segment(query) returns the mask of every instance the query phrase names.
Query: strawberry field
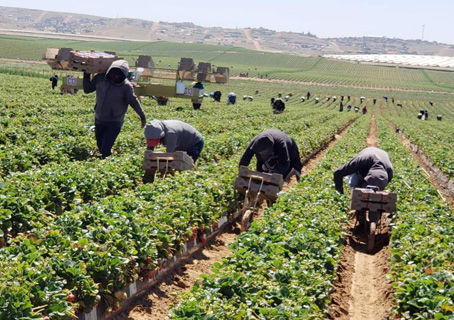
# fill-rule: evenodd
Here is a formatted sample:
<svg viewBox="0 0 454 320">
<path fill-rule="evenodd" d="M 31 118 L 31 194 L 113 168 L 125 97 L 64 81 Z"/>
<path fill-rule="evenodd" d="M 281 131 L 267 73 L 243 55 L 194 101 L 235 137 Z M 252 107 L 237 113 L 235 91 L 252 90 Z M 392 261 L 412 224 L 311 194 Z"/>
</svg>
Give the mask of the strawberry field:
<svg viewBox="0 0 454 320">
<path fill-rule="evenodd" d="M 451 206 L 418 166 L 395 132 L 396 127 L 414 144 L 450 179 L 454 175 L 454 160 L 452 156 L 454 105 L 448 99 L 452 81 L 450 74 L 354 65 L 313 58 L 305 60 L 295 57 L 276 67 L 281 55 L 267 54 L 259 58 L 246 50 L 239 53 L 213 52 L 213 48 L 194 46 L 185 48 L 219 63 L 231 63 L 243 71 L 254 60 L 273 77 L 289 80 L 318 82 L 310 86 L 289 82 L 232 81 L 227 85 L 208 84 L 206 91 L 236 92 L 239 99 L 234 107 L 204 99 L 202 110 L 195 111 L 188 102 L 175 100 L 170 106 L 157 106 L 155 101 L 145 97 L 141 102 L 148 119 L 180 119 L 196 127 L 206 139 L 196 171 L 180 172 L 148 184 L 142 182 L 142 162 L 145 143 L 138 116 L 130 111 L 110 158 L 100 160 L 92 130 L 94 95 L 61 95 L 51 90 L 47 75 L 37 68 L 27 76 L 19 75 L 16 66 L 6 65 L 12 74 L 0 73 L 0 266 L 0 319 L 72 319 L 97 307 L 114 311 L 127 296 L 127 287 L 136 281 L 149 281 L 167 266 L 165 262 L 179 256 L 191 241 L 203 242 L 211 230 L 216 230 L 220 217 L 230 217 L 241 205 L 241 199 L 233 188 L 240 158 L 251 139 L 264 129 L 277 128 L 292 136 L 298 145 L 301 157 L 307 157 L 345 128 L 349 128 L 320 160 L 318 164 L 302 181 L 279 198 L 247 232 L 241 234 L 231 246 L 232 254 L 220 263 L 174 306 L 168 316 L 174 319 L 324 319 L 329 315 L 330 296 L 343 252 L 349 221 L 349 195 L 340 195 L 333 189 L 332 172 L 365 147 L 371 124 L 371 113 L 339 112 L 340 95 L 351 95 L 351 100 L 343 103 L 372 107 L 374 96 L 378 99 L 375 109 L 379 146 L 390 154 L 396 176 L 388 187 L 398 194 L 398 207 L 391 224 L 389 276 L 393 289 L 389 319 L 452 319 L 454 310 L 453 239 L 454 218 Z M 162 53 L 162 63 L 175 63 L 175 47 L 162 43 L 157 46 L 141 44 L 144 51 L 156 50 Z M 273 115 L 268 102 L 279 93 L 290 96 L 283 114 Z M 417 120 L 420 109 L 429 110 L 429 120 Z M 242 95 L 254 95 L 254 102 L 242 101 Z M 299 101 L 308 91 L 312 93 L 310 101 Z M 383 96 L 395 96 L 395 102 L 384 100 Z M 358 87 L 382 88 L 366 91 Z M 434 89 L 444 94 L 424 92 Z M 362 104 L 359 96 L 368 96 Z M 388 87 L 401 90 L 388 92 Z M 36 48 L 37 42 L 26 45 Z M 443 121 L 435 120 L 440 113 Z"/>
</svg>

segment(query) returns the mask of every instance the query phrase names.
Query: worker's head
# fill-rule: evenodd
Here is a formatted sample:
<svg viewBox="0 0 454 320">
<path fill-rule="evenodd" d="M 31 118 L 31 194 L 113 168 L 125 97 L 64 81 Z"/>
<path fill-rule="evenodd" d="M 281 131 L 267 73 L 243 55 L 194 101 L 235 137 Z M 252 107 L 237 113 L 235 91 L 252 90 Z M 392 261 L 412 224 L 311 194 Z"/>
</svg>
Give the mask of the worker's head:
<svg viewBox="0 0 454 320">
<path fill-rule="evenodd" d="M 159 144 L 161 139 L 165 137 L 165 132 L 164 127 L 161 121 L 160 121 L 156 119 L 147 123 L 144 129 L 144 133 L 145 137 L 147 140 L 147 146 L 151 147 L 155 147 Z"/>
<path fill-rule="evenodd" d="M 379 188 L 379 190 L 384 190 L 388 184 L 389 183 L 387 171 L 385 169 L 377 167 L 378 168 L 372 167 L 369 171 L 367 175 L 364 179 L 367 185 L 375 186 Z"/>
<path fill-rule="evenodd" d="M 112 63 L 107 72 L 106 75 L 107 80 L 108 80 L 115 84 L 120 84 L 124 82 L 127 77 L 129 70 L 129 65 L 127 61 L 125 60 L 117 60 L 113 62 Z"/>
<path fill-rule="evenodd" d="M 273 137 L 265 136 L 258 139 L 251 148 L 254 153 L 261 159 L 268 159 L 272 157 L 274 153 L 274 142 L 272 138 Z"/>
<path fill-rule="evenodd" d="M 120 84 L 127 78 L 119 68 L 112 68 L 110 70 L 106 76 L 108 80 L 115 84 Z"/>
</svg>

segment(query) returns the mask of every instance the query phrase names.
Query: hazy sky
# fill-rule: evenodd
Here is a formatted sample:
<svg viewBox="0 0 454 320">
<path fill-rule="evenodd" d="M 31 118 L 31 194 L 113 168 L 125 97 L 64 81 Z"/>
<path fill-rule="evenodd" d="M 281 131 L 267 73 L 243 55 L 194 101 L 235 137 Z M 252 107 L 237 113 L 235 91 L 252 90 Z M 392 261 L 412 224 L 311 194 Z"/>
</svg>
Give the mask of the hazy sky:
<svg viewBox="0 0 454 320">
<path fill-rule="evenodd" d="M 311 32 L 319 37 L 339 37 L 372 35 L 412 39 L 422 39 L 423 24 L 425 25 L 424 40 L 454 44 L 454 0 L 375 0 L 371 1 L 359 0 L 301 0 L 264 0 L 242 1 L 238 0 L 220 1 L 180 1 L 132 0 L 126 1 L 114 0 L 110 1 L 88 0 L 0 0 L 0 6 L 18 7 L 66 12 L 83 13 L 112 18 L 121 17 L 171 22 L 193 22 L 198 25 L 204 26 L 237 27 L 262 27 L 279 31 Z"/>
</svg>

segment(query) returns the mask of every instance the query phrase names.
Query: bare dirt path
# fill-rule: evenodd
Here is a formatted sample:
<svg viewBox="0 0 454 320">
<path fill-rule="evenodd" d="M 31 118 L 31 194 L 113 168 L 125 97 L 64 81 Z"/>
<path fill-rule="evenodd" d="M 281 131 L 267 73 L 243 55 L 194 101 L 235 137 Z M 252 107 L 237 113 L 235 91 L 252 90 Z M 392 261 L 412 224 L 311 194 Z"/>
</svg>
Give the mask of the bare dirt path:
<svg viewBox="0 0 454 320">
<path fill-rule="evenodd" d="M 159 28 L 159 22 L 153 21 L 151 28 L 147 36 L 147 39 L 151 40 L 152 38 L 152 34 L 156 32 Z"/>
<path fill-rule="evenodd" d="M 144 298 L 135 305 L 128 315 L 124 314 L 117 317 L 114 319 L 157 320 L 161 320 L 166 319 L 169 309 L 172 305 L 176 305 L 179 301 L 179 295 L 183 292 L 189 291 L 199 279 L 200 274 L 210 274 L 215 262 L 222 262 L 222 258 L 232 254 L 227 245 L 234 241 L 238 230 L 234 229 L 222 234 L 216 240 L 216 242 L 199 253 L 194 258 L 191 262 L 181 267 L 170 277 L 158 287 L 153 289 L 148 296 Z"/>
<path fill-rule="evenodd" d="M 74 15 L 69 15 L 65 16 L 65 18 L 63 22 L 65 23 L 69 23 L 73 16 Z"/>
<path fill-rule="evenodd" d="M 344 51 L 340 49 L 340 48 L 337 43 L 333 42 L 330 42 L 330 43 L 333 47 L 336 52 L 339 53 L 343 53 Z"/>
<path fill-rule="evenodd" d="M 371 121 L 370 130 L 369 134 L 366 141 L 367 146 L 369 147 L 376 146 L 374 147 L 378 146 L 378 138 L 377 129 L 375 121 L 375 105 L 372 110 L 373 114 Z"/>
<path fill-rule="evenodd" d="M 229 256 L 231 252 L 227 245 L 234 241 L 239 232 L 238 225 L 234 224 L 232 228 L 218 236 L 213 244 L 196 253 L 189 263 L 179 267 L 176 271 L 164 281 L 151 289 L 149 294 L 132 304 L 129 309 L 120 314 L 112 316 L 112 319 L 125 320 L 165 320 L 170 308 L 178 303 L 180 294 L 190 290 L 196 282 L 200 280 L 200 275 L 210 273 L 215 263 L 221 262 L 223 258 Z M 302 159 L 303 165 L 302 175 L 307 175 L 322 159 L 327 150 L 335 144 L 348 130 L 354 121 L 352 121 L 336 135 L 308 157 Z M 294 175 L 289 182 L 285 183 L 282 191 L 287 191 L 298 183 Z M 255 218 L 258 219 L 263 215 L 263 211 L 266 206 L 265 201 Z"/>
<path fill-rule="evenodd" d="M 366 252 L 366 248 L 367 236 L 353 232 L 354 224 L 353 219 L 349 226 L 345 247 L 340 259 L 340 263 L 338 269 L 338 278 L 335 283 L 331 297 L 332 303 L 330 307 L 330 319 L 355 320 L 381 320 L 388 317 L 388 311 L 393 304 L 391 282 L 386 277 L 389 267 L 389 240 L 390 232 L 389 227 L 390 219 L 386 216 L 382 217 L 381 231 L 376 238 L 376 248 L 375 252 L 371 254 Z M 375 113 L 373 113 L 369 135 L 367 141 L 367 146 L 377 146 L 378 142 L 377 130 L 375 120 Z"/>
<path fill-rule="evenodd" d="M 259 42 L 253 39 L 251 35 L 251 30 L 249 29 L 243 29 L 243 31 L 247 39 L 252 42 L 256 50 L 260 51 L 264 51 L 263 50 Z"/>
<path fill-rule="evenodd" d="M 41 13 L 34 22 L 36 23 L 40 22 L 43 18 L 48 12 L 46 11 L 42 11 Z"/>
</svg>

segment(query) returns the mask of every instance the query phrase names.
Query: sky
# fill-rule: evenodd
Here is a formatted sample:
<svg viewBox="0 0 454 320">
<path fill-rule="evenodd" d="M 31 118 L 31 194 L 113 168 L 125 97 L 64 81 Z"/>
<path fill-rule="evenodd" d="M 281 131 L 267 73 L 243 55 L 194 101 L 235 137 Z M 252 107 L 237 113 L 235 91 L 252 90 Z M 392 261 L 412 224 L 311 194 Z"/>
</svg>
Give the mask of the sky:
<svg viewBox="0 0 454 320">
<path fill-rule="evenodd" d="M 392 38 L 413 39 L 422 39 L 424 26 L 424 40 L 454 44 L 454 20 L 452 16 L 454 12 L 454 0 L 448 0 L 341 0 L 300 0 L 250 0 L 188 1 L 176 0 L 166 1 L 146 0 L 112 1 L 90 0 L 0 0 L 0 6 L 4 6 L 88 14 L 111 18 L 134 18 L 154 21 L 177 22 L 191 22 L 204 27 L 214 26 L 234 28 L 261 27 L 278 31 L 309 32 L 322 38 L 331 37 L 366 36 L 384 36 Z"/>
</svg>

